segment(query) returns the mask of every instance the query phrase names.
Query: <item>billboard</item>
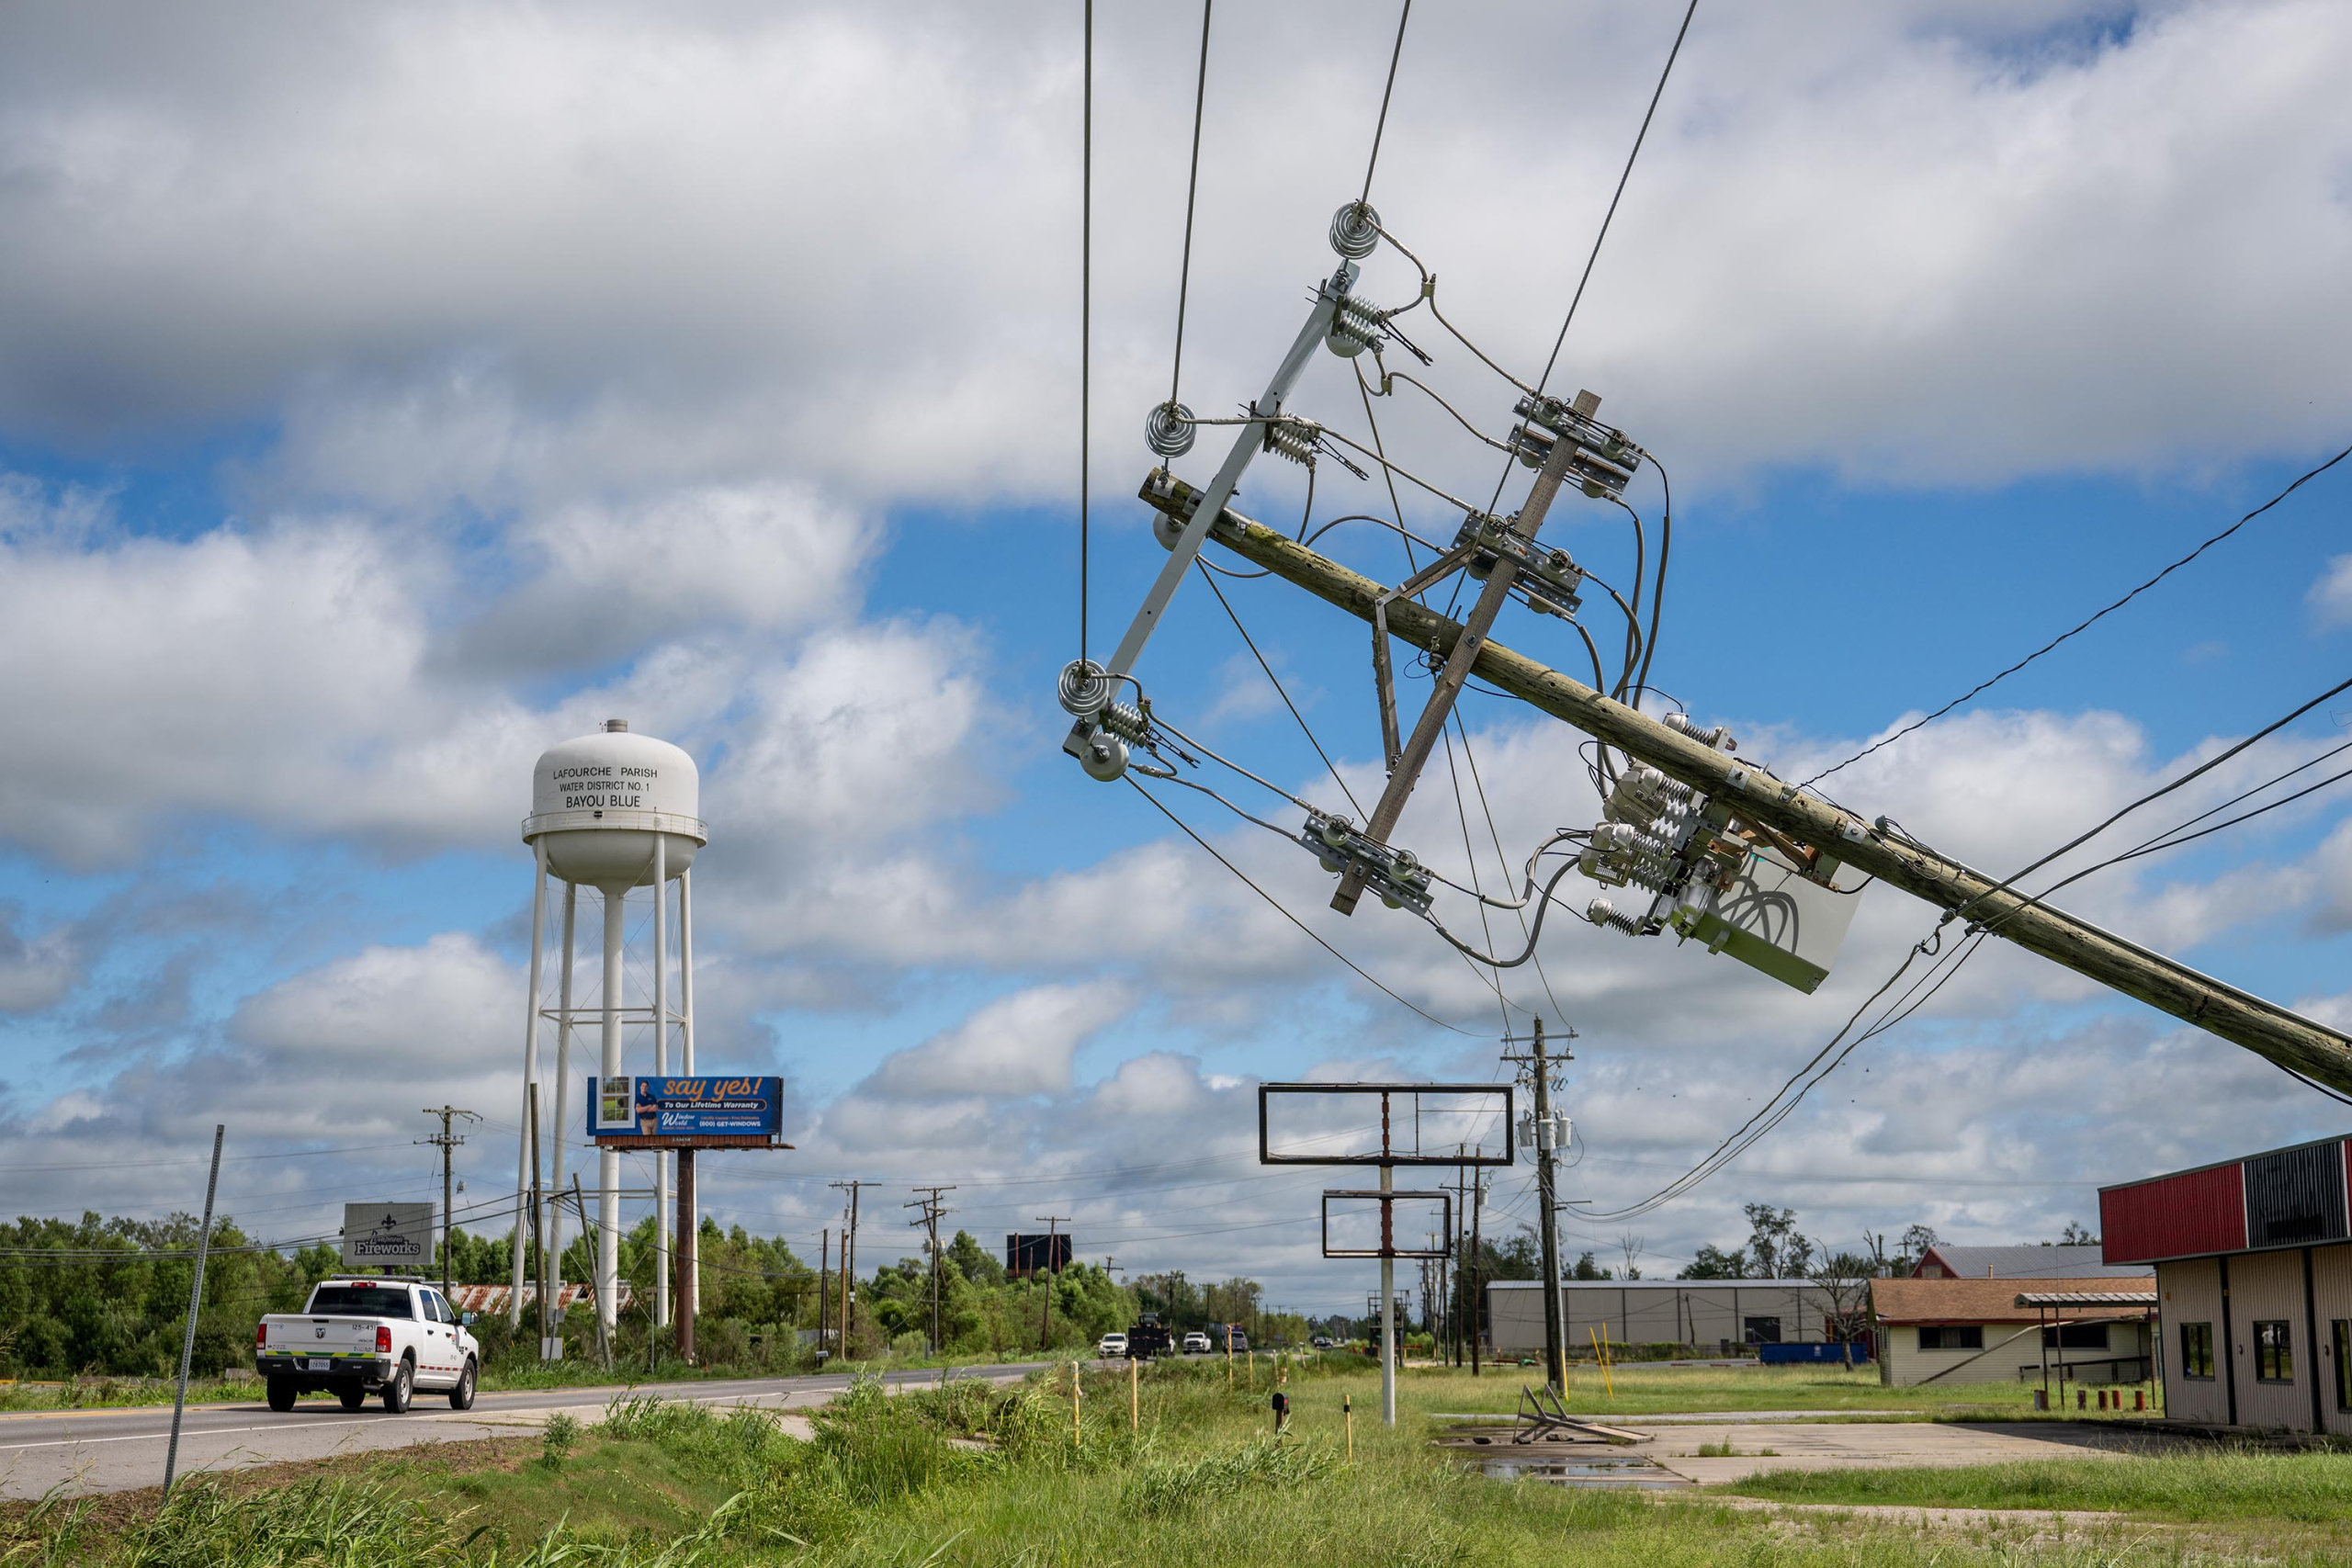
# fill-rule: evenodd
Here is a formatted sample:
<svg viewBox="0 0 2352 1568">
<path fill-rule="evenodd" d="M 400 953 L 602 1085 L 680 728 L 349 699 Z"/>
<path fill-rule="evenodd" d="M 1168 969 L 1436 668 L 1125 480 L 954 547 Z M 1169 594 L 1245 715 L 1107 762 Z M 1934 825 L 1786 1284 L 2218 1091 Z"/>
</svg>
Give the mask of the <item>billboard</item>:
<svg viewBox="0 0 2352 1568">
<path fill-rule="evenodd" d="M 622 1136 L 687 1140 L 702 1137 L 780 1137 L 783 1087 L 781 1077 L 645 1077 L 589 1079 L 589 1134 L 595 1137 Z"/>
<path fill-rule="evenodd" d="M 341 1261 L 351 1269 L 368 1269 L 394 1267 L 430 1268 L 435 1257 L 435 1204 L 424 1202 L 345 1203 L 341 1244 Z"/>
<path fill-rule="evenodd" d="M 1041 1269 L 1057 1273 L 1070 1265 L 1073 1253 L 1072 1237 L 1067 1234 L 1008 1233 L 1006 1239 L 1006 1269 L 1009 1277 L 1017 1279 L 1028 1277 Z"/>
</svg>

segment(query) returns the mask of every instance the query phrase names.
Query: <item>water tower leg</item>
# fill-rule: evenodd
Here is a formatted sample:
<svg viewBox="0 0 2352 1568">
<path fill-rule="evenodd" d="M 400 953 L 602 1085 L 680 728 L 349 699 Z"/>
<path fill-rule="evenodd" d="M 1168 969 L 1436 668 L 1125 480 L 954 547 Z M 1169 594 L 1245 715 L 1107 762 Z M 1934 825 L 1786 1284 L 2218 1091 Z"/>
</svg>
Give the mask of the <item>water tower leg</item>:
<svg viewBox="0 0 2352 1568">
<path fill-rule="evenodd" d="M 567 882 L 564 886 L 560 958 L 558 1057 L 552 1177 L 548 1190 L 558 1195 L 551 1202 L 545 1227 L 551 1260 L 548 1275 L 553 1289 L 560 1290 L 563 1216 L 560 1196 L 566 1189 L 566 1140 L 571 1112 L 568 1098 L 571 1072 L 571 1019 L 577 897 L 577 885 Z"/>
<path fill-rule="evenodd" d="M 652 928 L 653 959 L 653 1071 L 656 1077 L 669 1077 L 667 1002 L 666 834 L 653 834 L 652 891 L 654 901 Z M 655 1320 L 658 1327 L 672 1323 L 673 1233 L 669 1202 L 671 1195 L 671 1157 L 668 1150 L 657 1150 L 654 1155 L 656 1236 Z"/>
<path fill-rule="evenodd" d="M 622 1078 L 622 990 L 626 926 L 624 886 L 615 885 L 603 887 L 604 931 L 602 1030 L 602 1074 L 606 1080 Z M 599 1156 L 600 1205 L 596 1292 L 598 1307 L 609 1333 L 616 1325 L 616 1308 L 620 1218 L 618 1151 L 604 1148 Z"/>
<path fill-rule="evenodd" d="M 679 877 L 679 923 L 681 949 L 679 980 L 683 1060 L 681 1072 L 689 1077 L 695 1075 L 693 995 L 693 953 L 691 899 L 691 869 L 690 865 Z M 699 1250 L 696 1245 L 689 1250 L 685 1293 L 688 1322 L 699 1309 Z M 691 1235 L 698 1224 L 698 1200 L 690 1187 L 682 1196 L 680 1210 L 682 1224 Z"/>
<path fill-rule="evenodd" d="M 547 886 L 546 848 L 543 840 L 534 840 L 535 885 L 532 909 L 532 946 L 528 967 L 528 987 L 522 1100 L 525 1110 L 518 1142 L 517 1202 L 515 1207 L 510 1292 L 508 1313 L 510 1328 L 520 1326 L 529 1187 L 532 1133 L 529 1112 L 533 1087 L 537 1080 L 537 1059 Z"/>
</svg>

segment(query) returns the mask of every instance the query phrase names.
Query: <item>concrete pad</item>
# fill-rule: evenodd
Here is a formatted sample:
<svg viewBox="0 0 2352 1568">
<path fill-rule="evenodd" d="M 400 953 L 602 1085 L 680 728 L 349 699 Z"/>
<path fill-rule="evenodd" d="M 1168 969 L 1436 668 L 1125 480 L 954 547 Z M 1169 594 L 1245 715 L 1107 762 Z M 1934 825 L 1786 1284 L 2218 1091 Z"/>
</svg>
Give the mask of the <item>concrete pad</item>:
<svg viewBox="0 0 2352 1568">
<path fill-rule="evenodd" d="M 1774 1470 L 1819 1470 L 1965 1465 L 2070 1459 L 2116 1459 L 2148 1453 L 2182 1439 L 2110 1424 L 2052 1422 L 2001 1423 L 1866 1422 L 1844 1423 L 1814 1421 L 1799 1424 L 1694 1425 L 1649 1428 L 1645 1440 L 1620 1452 L 1642 1456 L 1699 1484 L 1721 1484 Z M 1730 1457 L 1700 1457 L 1699 1448 L 1728 1444 L 1736 1451 Z M 1623 1425 L 1641 1430 L 1645 1423 L 1630 1418 Z"/>
</svg>

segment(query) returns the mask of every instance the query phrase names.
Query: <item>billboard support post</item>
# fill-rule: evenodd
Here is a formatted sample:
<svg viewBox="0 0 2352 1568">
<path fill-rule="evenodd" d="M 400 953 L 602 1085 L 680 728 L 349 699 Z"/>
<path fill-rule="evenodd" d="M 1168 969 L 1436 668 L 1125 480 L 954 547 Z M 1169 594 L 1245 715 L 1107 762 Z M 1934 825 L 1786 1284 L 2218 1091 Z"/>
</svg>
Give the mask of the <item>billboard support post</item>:
<svg viewBox="0 0 2352 1568">
<path fill-rule="evenodd" d="M 697 1237 L 693 1220 L 695 1200 L 695 1148 L 688 1144 L 676 1150 L 676 1186 L 677 1228 L 674 1234 L 677 1255 L 671 1282 L 676 1297 L 673 1311 L 677 1326 L 678 1355 L 690 1365 L 695 1361 L 695 1304 L 692 1286 L 696 1262 Z"/>
<path fill-rule="evenodd" d="M 1381 1269 L 1377 1314 L 1380 1325 L 1383 1424 L 1396 1425 L 1396 1316 L 1395 1262 L 1398 1256 L 1427 1257 L 1430 1251 L 1396 1246 L 1394 1205 L 1401 1198 L 1438 1201 L 1451 1206 L 1450 1196 L 1442 1192 L 1398 1193 L 1394 1181 L 1397 1166 L 1482 1167 L 1514 1163 L 1513 1087 L 1508 1084 L 1375 1083 L 1300 1083 L 1260 1084 L 1260 1163 L 1266 1165 L 1378 1166 L 1381 1184 L 1376 1191 L 1333 1190 L 1325 1191 L 1325 1257 L 1378 1257 Z M 1275 1095 L 1377 1096 L 1380 1142 L 1377 1153 L 1277 1153 L 1273 1145 L 1271 1106 Z M 1498 1154 L 1454 1138 L 1450 1148 L 1425 1148 L 1422 1124 L 1428 1099 L 1440 1101 L 1435 1115 L 1493 1117 L 1498 1098 L 1503 1141 Z M 1329 1201 L 1333 1199 L 1375 1199 L 1380 1204 L 1381 1241 L 1375 1252 L 1331 1249 L 1329 1235 Z M 1409 1141 L 1399 1138 L 1396 1122 L 1400 1100 L 1409 1116 Z M 1449 1099 L 1469 1102 L 1448 1110 L 1442 1102 Z"/>
</svg>

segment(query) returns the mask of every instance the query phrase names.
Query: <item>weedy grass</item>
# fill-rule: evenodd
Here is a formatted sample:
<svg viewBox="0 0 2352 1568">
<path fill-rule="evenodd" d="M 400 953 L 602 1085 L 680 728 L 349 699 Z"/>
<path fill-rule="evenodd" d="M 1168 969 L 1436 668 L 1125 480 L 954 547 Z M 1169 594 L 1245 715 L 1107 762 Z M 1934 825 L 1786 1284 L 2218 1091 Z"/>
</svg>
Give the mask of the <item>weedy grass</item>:
<svg viewBox="0 0 2352 1568">
<path fill-rule="evenodd" d="M 1163 1568 L 1553 1568 L 1571 1554 L 1580 1568 L 2186 1568 L 2189 1563 L 2342 1562 L 2340 1544 L 2321 1527 L 2242 1528 L 2193 1539 L 2158 1528 L 2120 1525 L 2092 1538 L 2007 1527 L 1924 1533 L 1832 1511 L 1776 1516 L 1696 1493 L 1663 1503 L 1640 1494 L 1491 1481 L 1431 1449 L 1430 1422 L 1409 1414 L 1393 1431 L 1378 1424 L 1374 1378 L 1294 1377 L 1289 1427 L 1274 1435 L 1263 1365 L 1256 1390 L 1216 1362 L 1151 1366 L 1131 1387 L 1125 1370 L 1085 1373 L 1074 1404 L 1068 1370 L 1010 1387 L 971 1382 L 892 1393 L 865 1379 L 813 1417 L 813 1439 L 793 1438 L 769 1411 L 687 1405 L 643 1394 L 617 1396 L 559 1470 L 538 1465 L 520 1444 L 505 1466 L 458 1468 L 429 1449 L 368 1461 L 336 1475 L 235 1494 L 232 1480 L 190 1482 L 164 1507 L 102 1538 L 67 1528 L 71 1508 L 55 1501 L 0 1520 L 0 1562 L 158 1568 L 375 1568 L 394 1563 L 495 1567 L 725 1568 L 759 1562 L 823 1568 L 1101 1568 L 1114 1562 Z M 1443 1387 L 1414 1390 L 1408 1410 L 1459 1404 Z M 1351 1454 L 1342 1395 L 1357 1406 Z M 2128 1460 L 2081 1468 L 2104 1472 L 2152 1461 Z"/>
<path fill-rule="evenodd" d="M 2140 1519 L 2190 1523 L 2277 1520 L 2343 1529 L 2346 1557 L 2352 1557 L 2352 1452 L 2273 1450 L 2243 1446 L 2118 1459 L 2017 1462 L 1947 1468 L 1772 1471 L 1713 1489 L 1799 1502 L 1950 1507 L 2111 1512 Z"/>
</svg>

